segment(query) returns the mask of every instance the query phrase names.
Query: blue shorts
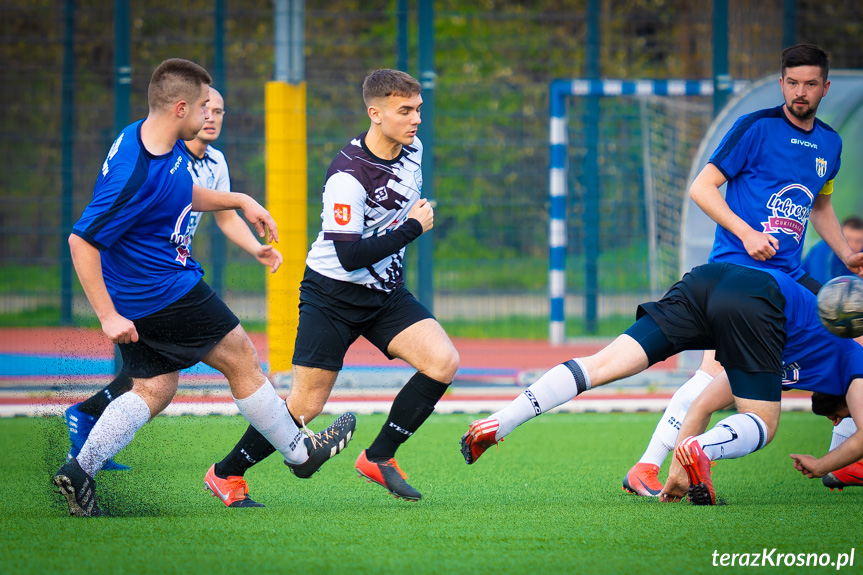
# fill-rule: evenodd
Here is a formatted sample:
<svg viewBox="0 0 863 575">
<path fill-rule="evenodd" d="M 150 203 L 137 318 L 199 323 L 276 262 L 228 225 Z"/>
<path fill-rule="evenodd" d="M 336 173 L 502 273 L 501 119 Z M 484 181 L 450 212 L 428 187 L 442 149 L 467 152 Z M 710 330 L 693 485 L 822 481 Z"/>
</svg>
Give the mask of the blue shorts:
<svg viewBox="0 0 863 575">
<path fill-rule="evenodd" d="M 342 369 L 345 355 L 350 345 L 362 335 L 390 359 L 394 359 L 386 350 L 393 338 L 410 326 L 425 319 L 435 318 L 402 284 L 391 292 L 376 291 L 357 284 L 335 280 L 322 275 L 307 267 L 300 288 L 299 322 L 293 358 L 293 365 L 337 371 Z"/>
</svg>

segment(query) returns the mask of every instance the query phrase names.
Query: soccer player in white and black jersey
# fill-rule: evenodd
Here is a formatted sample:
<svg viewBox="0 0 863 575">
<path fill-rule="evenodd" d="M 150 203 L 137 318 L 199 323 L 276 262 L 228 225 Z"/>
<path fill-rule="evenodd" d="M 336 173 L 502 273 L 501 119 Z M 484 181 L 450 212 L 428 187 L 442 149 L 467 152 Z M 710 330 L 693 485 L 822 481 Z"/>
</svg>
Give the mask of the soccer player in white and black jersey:
<svg viewBox="0 0 863 575">
<path fill-rule="evenodd" d="M 200 132 L 192 139 L 185 142 L 185 148 L 190 160 L 190 169 L 194 183 L 202 187 L 224 192 L 231 192 L 230 169 L 223 153 L 212 145 L 220 137 L 225 115 L 225 104 L 221 92 L 209 86 L 209 100 L 206 104 L 209 114 Z M 96 422 L 110 402 L 132 388 L 132 379 L 122 370 L 109 384 L 82 402 L 70 406 L 64 414 L 69 430 L 70 446 L 69 457 L 76 457 Z M 275 273 L 283 262 L 283 256 L 273 245 L 260 243 L 236 210 L 213 211 L 216 223 L 226 237 Z M 186 235 L 192 240 L 197 231 L 203 212 L 191 211 Z M 108 459 L 103 465 L 102 470 L 126 470 L 127 466 Z M 249 498 L 244 494 L 244 500 Z"/>
<path fill-rule="evenodd" d="M 422 495 L 407 482 L 394 457 L 399 446 L 411 436 L 428 417 L 454 377 L 459 364 L 458 352 L 441 326 L 404 286 L 403 267 L 405 246 L 433 227 L 433 208 L 422 196 L 422 145 L 416 136 L 422 102 L 420 83 L 404 72 L 382 68 L 367 75 L 363 85 L 363 97 L 371 123 L 368 131 L 356 137 L 336 155 L 328 170 L 323 192 L 322 228 L 309 252 L 300 291 L 300 315 L 293 362 L 293 384 L 287 403 L 291 415 L 302 425 L 320 414 L 334 385 L 349 346 L 362 335 L 390 358 L 400 358 L 418 370 L 395 397 L 389 416 L 377 438 L 360 455 L 355 466 L 360 475 L 381 485 L 397 497 L 416 502 Z M 274 451 L 251 425 L 237 446 L 217 467 L 233 476 L 242 476 L 247 469 Z"/>
</svg>

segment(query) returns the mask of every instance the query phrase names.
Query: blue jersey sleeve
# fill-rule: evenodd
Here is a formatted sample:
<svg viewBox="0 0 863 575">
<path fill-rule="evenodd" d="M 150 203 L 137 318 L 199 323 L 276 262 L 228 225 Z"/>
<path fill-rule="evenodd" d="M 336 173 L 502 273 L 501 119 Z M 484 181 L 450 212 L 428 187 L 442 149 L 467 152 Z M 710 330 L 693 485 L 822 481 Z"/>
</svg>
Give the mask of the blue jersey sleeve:
<svg viewBox="0 0 863 575">
<path fill-rule="evenodd" d="M 148 174 L 148 157 L 141 149 L 137 140 L 137 122 L 124 130 L 114 143 L 103 165 L 93 191 L 93 197 L 80 218 L 73 228 L 74 232 L 101 250 L 107 249 L 153 207 L 157 197 L 146 193 Z"/>
<path fill-rule="evenodd" d="M 718 167 L 728 181 L 744 170 L 749 157 L 755 153 L 758 145 L 757 128 L 755 123 L 758 118 L 757 114 L 749 114 L 739 118 L 725 136 L 708 162 Z"/>
</svg>

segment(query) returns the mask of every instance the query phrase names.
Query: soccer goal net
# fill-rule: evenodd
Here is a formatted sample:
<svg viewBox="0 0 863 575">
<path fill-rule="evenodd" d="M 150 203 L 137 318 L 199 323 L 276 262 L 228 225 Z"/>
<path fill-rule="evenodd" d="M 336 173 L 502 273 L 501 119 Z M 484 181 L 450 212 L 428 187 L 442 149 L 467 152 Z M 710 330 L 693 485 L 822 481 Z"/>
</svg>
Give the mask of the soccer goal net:
<svg viewBox="0 0 863 575">
<path fill-rule="evenodd" d="M 700 144 L 711 123 L 713 111 L 712 83 L 704 80 L 561 80 L 552 82 L 550 104 L 550 217 L 549 232 L 550 262 L 549 281 L 551 342 L 563 342 L 565 317 L 584 317 L 587 332 L 592 333 L 599 320 L 614 316 L 631 319 L 635 304 L 661 294 L 680 277 L 683 215 L 688 193 L 691 166 Z"/>
<path fill-rule="evenodd" d="M 650 293 L 653 298 L 660 295 L 680 277 L 683 215 L 684 205 L 688 194 L 691 166 L 699 144 L 709 126 L 712 116 L 712 105 L 701 98 L 696 99 L 650 96 L 641 98 L 639 104 L 639 120 L 641 130 L 644 202 Z"/>
</svg>

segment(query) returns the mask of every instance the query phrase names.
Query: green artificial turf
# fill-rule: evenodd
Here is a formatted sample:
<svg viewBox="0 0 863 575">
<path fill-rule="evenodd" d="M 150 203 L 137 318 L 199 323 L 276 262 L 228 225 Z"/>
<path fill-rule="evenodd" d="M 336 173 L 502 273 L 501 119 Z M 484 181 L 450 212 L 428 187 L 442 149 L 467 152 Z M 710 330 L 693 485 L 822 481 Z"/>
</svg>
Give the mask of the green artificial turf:
<svg viewBox="0 0 863 575">
<path fill-rule="evenodd" d="M 849 553 L 860 541 L 859 521 L 863 487 L 832 492 L 794 471 L 787 453 L 800 451 L 820 455 L 830 443 L 830 423 L 807 413 L 784 413 L 776 441 L 762 451 L 738 460 L 719 462 L 713 472 L 717 493 L 728 504 L 709 508 L 636 497 L 621 491 L 621 478 L 641 454 L 657 420 L 658 414 L 547 414 L 524 425 L 470 467 L 464 463 L 457 445 L 474 414 L 434 415 L 398 452 L 399 463 L 425 498 L 416 504 L 393 499 L 384 489 L 357 478 L 352 466 L 360 451 L 370 443 L 384 421 L 381 415 L 360 416 L 354 442 L 310 480 L 293 478 L 276 454 L 247 473 L 252 497 L 268 506 L 262 509 L 228 509 L 203 489 L 203 474 L 241 437 L 246 425 L 240 417 L 159 417 L 139 431 L 133 443 L 115 459 L 132 466 L 132 471 L 99 473 L 97 497 L 108 517 L 86 519 L 70 517 L 49 483 L 67 448 L 66 429 L 60 418 L 0 419 L 4 463 L 0 468 L 4 496 L 0 500 L 0 573 L 127 573 L 240 574 L 281 573 L 616 573 L 749 572 L 752 568 L 714 568 L 714 551 L 721 553 L 815 553 Z M 835 571 L 835 567 L 767 567 L 760 572 Z M 855 551 L 854 572 L 863 562 L 863 549 Z M 330 423 L 334 416 L 320 416 L 315 429 Z"/>
</svg>

